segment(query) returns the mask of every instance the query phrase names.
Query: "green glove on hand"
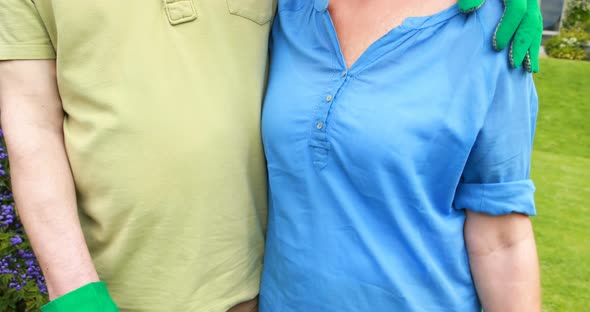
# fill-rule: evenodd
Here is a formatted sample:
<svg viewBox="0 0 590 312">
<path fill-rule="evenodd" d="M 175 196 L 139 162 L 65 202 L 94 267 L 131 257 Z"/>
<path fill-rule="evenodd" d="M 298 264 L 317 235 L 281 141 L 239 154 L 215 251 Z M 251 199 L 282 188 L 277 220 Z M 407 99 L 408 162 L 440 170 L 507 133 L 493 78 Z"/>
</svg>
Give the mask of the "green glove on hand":
<svg viewBox="0 0 590 312">
<path fill-rule="evenodd" d="M 88 284 L 62 296 L 50 302 L 41 308 L 41 312 L 117 312 L 119 311 L 113 300 L 112 300 L 104 282 L 97 282 Z"/>
<path fill-rule="evenodd" d="M 538 60 L 543 28 L 541 11 L 539 5 L 538 0 L 503 0 L 504 4 L 504 13 L 496 29 L 493 40 L 493 45 L 495 49 L 499 51 L 504 49 L 512 38 L 512 43 L 510 47 L 509 58 L 512 67 L 516 67 L 522 64 L 525 69 L 529 72 L 539 72 L 539 62 Z M 459 0 L 458 6 L 464 13 L 468 13 L 477 10 L 484 4 L 485 0 Z"/>
</svg>

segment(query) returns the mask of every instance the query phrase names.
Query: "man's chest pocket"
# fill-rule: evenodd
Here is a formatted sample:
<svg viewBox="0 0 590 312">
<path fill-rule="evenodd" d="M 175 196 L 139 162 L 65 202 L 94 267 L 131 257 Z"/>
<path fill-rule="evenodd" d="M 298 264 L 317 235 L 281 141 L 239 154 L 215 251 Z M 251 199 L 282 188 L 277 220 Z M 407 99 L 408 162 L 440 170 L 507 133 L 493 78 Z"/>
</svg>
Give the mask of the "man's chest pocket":
<svg viewBox="0 0 590 312">
<path fill-rule="evenodd" d="M 243 17 L 252 21 L 258 24 L 263 25 L 269 22 L 272 18 L 275 12 L 276 8 L 276 0 L 226 0 L 228 7 L 230 13 L 234 15 Z"/>
</svg>

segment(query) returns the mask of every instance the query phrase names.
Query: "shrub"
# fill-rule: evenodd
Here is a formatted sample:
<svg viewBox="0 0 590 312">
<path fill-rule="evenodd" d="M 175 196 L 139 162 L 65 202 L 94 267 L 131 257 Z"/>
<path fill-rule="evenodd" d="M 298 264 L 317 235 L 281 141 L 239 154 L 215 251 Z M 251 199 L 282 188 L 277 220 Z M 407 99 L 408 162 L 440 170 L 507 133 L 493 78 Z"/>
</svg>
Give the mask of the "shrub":
<svg viewBox="0 0 590 312">
<path fill-rule="evenodd" d="M 0 128 L 0 311 L 39 311 L 41 306 L 47 302 L 47 290 L 42 273 L 23 228 L 17 216 L 10 184 L 8 161 L 2 130 Z"/>
<path fill-rule="evenodd" d="M 590 33 L 590 0 L 568 0 L 567 3 L 566 14 L 566 18 L 561 26 L 565 29 L 580 29 L 587 33 Z"/>
<path fill-rule="evenodd" d="M 549 39 L 545 43 L 545 50 L 549 56 L 562 59 L 578 60 L 582 60 L 588 57 L 586 54 L 585 47 L 590 39 L 590 0 L 567 0 L 566 17 L 562 24 L 562 29 L 559 35 Z"/>
<path fill-rule="evenodd" d="M 549 56 L 562 59 L 577 60 L 583 60 L 585 57 L 584 44 L 587 43 L 590 38 L 590 34 L 578 29 L 573 30 L 564 30 L 557 36 L 548 39 L 545 43 L 545 48 L 546 52 Z"/>
</svg>

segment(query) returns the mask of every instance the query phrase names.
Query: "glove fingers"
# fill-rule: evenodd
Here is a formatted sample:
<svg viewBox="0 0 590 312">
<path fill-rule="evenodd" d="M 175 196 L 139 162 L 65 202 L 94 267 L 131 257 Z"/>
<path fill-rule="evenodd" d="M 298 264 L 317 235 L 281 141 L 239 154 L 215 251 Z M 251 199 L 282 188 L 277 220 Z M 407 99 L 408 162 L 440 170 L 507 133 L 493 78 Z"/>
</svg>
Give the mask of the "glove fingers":
<svg viewBox="0 0 590 312">
<path fill-rule="evenodd" d="M 530 53 L 531 52 L 527 51 L 524 59 L 522 64 L 523 64 L 524 71 L 525 70 L 530 73 L 532 73 L 532 62 L 531 58 Z"/>
<path fill-rule="evenodd" d="M 495 50 L 503 50 L 507 46 L 516 30 L 521 23 L 526 12 L 526 5 L 525 1 L 510 1 L 504 0 L 505 6 L 504 14 L 503 15 L 494 34 L 493 42 Z"/>
<path fill-rule="evenodd" d="M 472 12 L 480 8 L 485 2 L 485 0 L 459 0 L 458 3 L 459 8 L 463 13 L 467 13 Z"/>
<path fill-rule="evenodd" d="M 537 38 L 532 39 L 530 50 L 529 48 L 529 53 L 531 68 L 530 72 L 536 73 L 539 72 L 539 53 L 542 39 L 542 35 L 538 35 Z"/>
<path fill-rule="evenodd" d="M 540 71 L 539 60 L 539 53 L 542 42 L 543 22 L 542 14 L 538 13 L 537 15 L 536 30 L 536 35 L 531 42 L 530 55 L 531 64 L 532 68 L 532 72 L 536 73 Z"/>
<path fill-rule="evenodd" d="M 522 24 L 517 32 L 511 45 L 509 53 L 510 63 L 512 67 L 517 67 L 522 64 L 526 56 L 531 45 L 533 39 L 530 32 L 526 31 Z"/>
</svg>

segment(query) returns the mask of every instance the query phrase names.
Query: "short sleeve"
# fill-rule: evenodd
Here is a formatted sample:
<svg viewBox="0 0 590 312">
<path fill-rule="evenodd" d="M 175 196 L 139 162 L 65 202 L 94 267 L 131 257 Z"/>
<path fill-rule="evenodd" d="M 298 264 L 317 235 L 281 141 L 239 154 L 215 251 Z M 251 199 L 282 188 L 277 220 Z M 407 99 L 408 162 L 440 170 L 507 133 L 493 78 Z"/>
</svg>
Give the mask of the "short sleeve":
<svg viewBox="0 0 590 312">
<path fill-rule="evenodd" d="M 55 53 L 47 32 L 34 4 L 32 0 L 0 0 L 0 60 L 47 59 L 55 59 Z"/>
<path fill-rule="evenodd" d="M 455 195 L 454 207 L 492 215 L 506 215 L 514 212 L 529 215 L 535 215 L 534 193 L 535 189 L 534 185 L 530 178 L 530 164 L 538 105 L 538 99 L 531 75 L 519 70 L 511 70 L 507 69 L 502 70 L 497 81 L 493 100 L 488 109 L 484 123 L 471 150 Z"/>
</svg>

